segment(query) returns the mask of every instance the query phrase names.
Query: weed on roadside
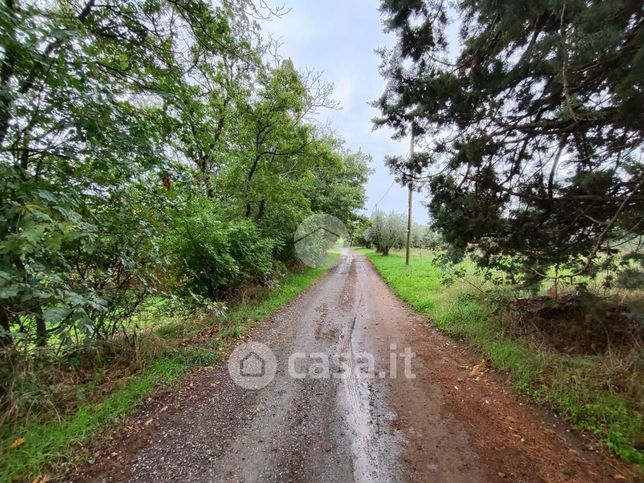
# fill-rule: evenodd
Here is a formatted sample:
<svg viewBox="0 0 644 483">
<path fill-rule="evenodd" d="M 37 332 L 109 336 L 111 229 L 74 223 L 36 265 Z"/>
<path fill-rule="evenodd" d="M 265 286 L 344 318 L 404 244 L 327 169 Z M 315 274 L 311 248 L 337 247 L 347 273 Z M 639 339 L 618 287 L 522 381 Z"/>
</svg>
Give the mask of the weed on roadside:
<svg viewBox="0 0 644 483">
<path fill-rule="evenodd" d="M 644 430 L 642 415 L 644 360 L 640 346 L 641 336 L 636 333 L 642 327 L 622 314 L 625 308 L 607 305 L 593 311 L 583 307 L 568 307 L 572 301 L 565 298 L 552 305 L 548 297 L 521 299 L 517 292 L 507 287 L 485 286 L 485 281 L 470 272 L 467 279 L 444 285 L 441 281 L 441 267 L 429 256 L 414 257 L 410 266 L 406 267 L 402 256 L 393 252 L 387 257 L 378 255 L 372 250 L 361 249 L 384 279 L 399 296 L 416 310 L 427 315 L 438 329 L 452 337 L 470 344 L 484 355 L 493 366 L 510 374 L 516 391 L 564 415 L 581 430 L 590 432 L 603 441 L 607 448 L 626 461 L 639 464 L 644 463 L 642 445 Z M 554 312 L 570 317 L 561 319 L 553 318 Z M 594 321 L 598 316 L 613 326 Z M 572 323 L 582 317 L 581 327 Z"/>
</svg>

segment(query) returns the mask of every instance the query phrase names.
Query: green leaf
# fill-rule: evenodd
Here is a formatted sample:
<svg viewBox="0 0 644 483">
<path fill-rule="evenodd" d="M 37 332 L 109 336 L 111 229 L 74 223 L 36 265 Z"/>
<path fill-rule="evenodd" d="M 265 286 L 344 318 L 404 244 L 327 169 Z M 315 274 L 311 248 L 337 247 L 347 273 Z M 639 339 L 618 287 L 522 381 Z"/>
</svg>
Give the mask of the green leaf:
<svg viewBox="0 0 644 483">
<path fill-rule="evenodd" d="M 51 306 L 43 310 L 43 314 L 44 318 L 47 322 L 53 323 L 57 323 L 63 320 L 68 317 L 71 312 L 72 314 L 72 309 L 65 307 L 55 306 Z"/>
</svg>

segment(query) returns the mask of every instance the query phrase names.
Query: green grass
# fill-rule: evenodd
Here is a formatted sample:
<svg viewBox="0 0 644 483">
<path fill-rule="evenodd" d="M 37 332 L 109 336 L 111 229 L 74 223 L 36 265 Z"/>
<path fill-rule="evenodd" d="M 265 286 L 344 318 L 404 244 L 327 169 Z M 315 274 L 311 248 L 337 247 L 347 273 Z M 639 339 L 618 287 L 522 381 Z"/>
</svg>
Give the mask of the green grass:
<svg viewBox="0 0 644 483">
<path fill-rule="evenodd" d="M 643 430 L 642 416 L 626 397 L 605 384 L 598 376 L 602 356 L 572 356 L 538 349 L 525 340 L 506 337 L 494 309 L 495 303 L 490 293 L 482 293 L 472 285 L 482 286 L 482 282 L 474 273 L 471 264 L 465 266 L 466 278 L 448 286 L 441 284 L 441 270 L 427 254 L 414 253 L 409 267 L 405 266 L 403 255 L 392 252 L 387 258 L 367 249 L 358 249 L 369 258 L 383 278 L 398 296 L 419 312 L 427 315 L 438 329 L 451 336 L 472 345 L 495 367 L 511 374 L 517 392 L 529 396 L 539 403 L 552 408 L 569 418 L 579 429 L 591 432 L 603 441 L 609 449 L 628 462 L 644 464 L 644 454 L 635 447 L 637 440 L 641 441 Z"/>
<path fill-rule="evenodd" d="M 339 254 L 333 253 L 324 267 L 288 275 L 270 296 L 260 301 L 239 304 L 228 311 L 222 328 L 215 337 L 203 346 L 182 348 L 178 347 L 163 353 L 151 364 L 120 383 L 117 389 L 100 402 L 80 405 L 73 414 L 58 420 L 30 422 L 26 427 L 17 428 L 0 440 L 0 482 L 39 476 L 47 464 L 69 461 L 76 445 L 87 441 L 103 427 L 117 423 L 161 387 L 175 382 L 190 370 L 196 367 L 216 364 L 224 359 L 227 349 L 239 337 L 312 285 L 337 259 Z M 171 339 L 177 339 L 205 326 L 194 321 L 187 321 L 181 324 L 176 323 L 160 326 L 154 334 Z M 25 443 L 13 449 L 9 447 L 18 438 L 25 438 Z"/>
</svg>

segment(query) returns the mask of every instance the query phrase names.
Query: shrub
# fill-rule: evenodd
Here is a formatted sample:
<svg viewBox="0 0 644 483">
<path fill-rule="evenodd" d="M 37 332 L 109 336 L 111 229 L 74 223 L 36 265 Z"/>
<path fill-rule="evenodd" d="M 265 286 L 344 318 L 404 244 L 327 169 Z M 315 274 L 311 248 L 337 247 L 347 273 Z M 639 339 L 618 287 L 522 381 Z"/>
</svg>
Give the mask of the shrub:
<svg viewBox="0 0 644 483">
<path fill-rule="evenodd" d="M 268 284 L 272 270 L 272 254 L 275 243 L 271 238 L 265 238 L 253 222 L 244 220 L 240 221 L 223 221 L 214 213 L 202 208 L 198 208 L 178 221 L 175 233 L 171 240 L 169 249 L 174 260 L 178 276 L 176 281 L 182 289 L 195 295 L 216 299 L 221 299 L 248 283 Z"/>
<path fill-rule="evenodd" d="M 230 243 L 230 253 L 233 258 L 238 264 L 241 283 L 248 282 L 255 282 L 263 284 L 267 284 L 270 280 L 273 269 L 273 265 L 272 254 L 275 243 L 274 239 L 264 237 L 254 223 L 247 221 L 240 221 L 228 224 L 228 235 Z"/>
</svg>

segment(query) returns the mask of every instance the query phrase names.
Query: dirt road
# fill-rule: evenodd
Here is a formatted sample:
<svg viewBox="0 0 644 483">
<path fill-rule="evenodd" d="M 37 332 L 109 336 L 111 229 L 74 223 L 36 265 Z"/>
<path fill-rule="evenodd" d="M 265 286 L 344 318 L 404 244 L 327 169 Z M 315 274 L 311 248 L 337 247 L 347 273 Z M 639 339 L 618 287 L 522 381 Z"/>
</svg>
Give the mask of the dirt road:
<svg viewBox="0 0 644 483">
<path fill-rule="evenodd" d="M 74 477 L 79 480 L 200 481 L 444 481 L 456 482 L 497 481 L 610 481 L 619 473 L 612 460 L 584 449 L 583 443 L 552 416 L 518 399 L 491 373 L 471 372 L 475 362 L 466 351 L 436 332 L 397 299 L 363 256 L 346 250 L 340 262 L 307 291 L 252 333 L 250 339 L 268 345 L 275 355 L 278 369 L 272 382 L 260 390 L 246 390 L 234 383 L 225 366 L 192 374 L 179 389 L 153 398 L 108 445 L 97 452 L 95 464 L 82 469 Z M 369 353 L 373 356 L 375 377 L 370 377 Z M 325 354 L 330 358 L 328 378 L 324 366 Z"/>
</svg>

